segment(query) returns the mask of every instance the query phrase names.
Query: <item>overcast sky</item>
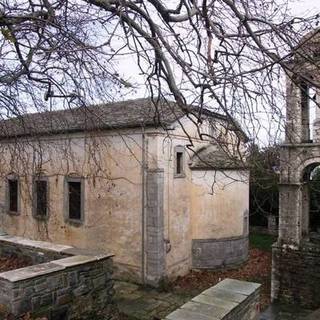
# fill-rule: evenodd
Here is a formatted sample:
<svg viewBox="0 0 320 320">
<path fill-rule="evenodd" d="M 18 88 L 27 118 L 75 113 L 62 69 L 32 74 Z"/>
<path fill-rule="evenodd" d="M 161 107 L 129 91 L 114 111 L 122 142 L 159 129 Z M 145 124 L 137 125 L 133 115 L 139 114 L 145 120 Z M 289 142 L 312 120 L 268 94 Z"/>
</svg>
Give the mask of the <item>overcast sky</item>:
<svg viewBox="0 0 320 320">
<path fill-rule="evenodd" d="M 291 0 L 290 3 L 290 7 L 292 11 L 293 14 L 299 16 L 303 15 L 307 15 L 311 13 L 318 14 L 316 13 L 320 13 L 320 0 Z"/>
<path fill-rule="evenodd" d="M 291 11 L 292 16 L 300 17 L 304 17 L 314 15 L 320 13 L 320 0 L 289 0 L 289 7 Z M 139 77 L 140 70 L 138 68 L 134 57 L 128 58 L 129 57 L 119 59 L 119 63 L 118 67 L 121 75 L 132 83 L 140 82 Z M 142 97 L 148 95 L 148 93 L 143 86 L 136 88 L 135 92 L 131 92 L 123 97 L 123 99 L 128 98 Z M 272 138 L 272 133 L 270 137 L 269 129 L 266 129 L 258 134 L 258 135 L 262 142 L 266 145 L 270 143 L 269 139 Z M 315 107 L 313 104 L 311 107 L 311 121 L 315 118 Z M 265 119 L 267 120 L 266 127 L 270 126 L 269 120 Z"/>
</svg>

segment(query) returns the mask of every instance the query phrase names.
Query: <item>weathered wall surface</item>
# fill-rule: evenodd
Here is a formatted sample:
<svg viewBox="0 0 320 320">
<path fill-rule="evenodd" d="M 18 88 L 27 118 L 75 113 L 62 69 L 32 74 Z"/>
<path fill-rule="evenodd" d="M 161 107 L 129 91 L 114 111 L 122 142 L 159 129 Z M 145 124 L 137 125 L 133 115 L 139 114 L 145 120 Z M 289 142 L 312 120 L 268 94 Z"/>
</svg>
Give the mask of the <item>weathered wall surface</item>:
<svg viewBox="0 0 320 320">
<path fill-rule="evenodd" d="M 235 261 L 231 258 L 239 257 L 238 262 L 242 262 L 246 259 L 248 248 L 247 242 L 249 205 L 249 188 L 248 183 L 249 175 L 248 171 L 235 171 L 229 170 L 224 172 L 216 171 L 191 171 L 188 166 L 190 159 L 199 148 L 208 144 L 208 141 L 200 140 L 197 131 L 192 123 L 183 123 L 185 128 L 192 134 L 194 146 L 190 149 L 185 147 L 184 167 L 185 171 L 183 177 L 175 177 L 174 171 L 175 165 L 174 151 L 176 146 L 187 146 L 189 142 L 179 127 L 172 132 L 170 138 L 159 136 L 158 151 L 159 166 L 164 168 L 164 215 L 166 247 L 168 251 L 166 258 L 166 266 L 168 274 L 175 276 L 185 274 L 192 266 L 193 239 L 216 239 L 238 237 L 232 250 L 229 245 L 230 260 Z M 201 129 L 202 133 L 213 134 L 205 123 Z"/>
<path fill-rule="evenodd" d="M 241 236 L 248 233 L 247 222 L 249 207 L 249 186 L 248 188 L 249 174 L 245 171 L 230 171 L 232 170 L 221 171 L 211 170 L 213 171 L 194 170 L 192 173 L 192 229 L 193 239 L 212 239 L 237 236 Z"/>
<path fill-rule="evenodd" d="M 249 203 L 249 186 L 248 188 L 249 175 L 247 171 L 233 171 L 229 170 L 223 171 L 210 171 L 196 170 L 192 172 L 192 248 L 192 266 L 195 268 L 216 268 L 239 264 L 247 260 L 248 254 L 248 225 Z"/>
<path fill-rule="evenodd" d="M 118 269 L 117 275 L 141 282 L 142 274 L 151 271 L 150 251 L 164 259 L 164 274 L 172 277 L 186 273 L 192 266 L 192 239 L 201 239 L 240 236 L 244 231 L 244 216 L 248 198 L 248 186 L 243 183 L 234 183 L 232 173 L 230 178 L 224 177 L 219 185 L 219 192 L 215 195 L 210 195 L 211 186 L 216 174 L 194 175 L 188 167 L 188 161 L 197 149 L 207 144 L 209 140 L 200 140 L 196 126 L 184 118 L 181 123 L 193 139 L 194 145 L 191 149 L 187 148 L 190 142 L 178 123 L 168 133 L 154 129 L 134 129 L 116 132 L 111 131 L 73 134 L 48 137 L 43 137 L 39 140 L 19 140 L 12 143 L 0 143 L 0 150 L 3 156 L 0 160 L 0 204 L 1 210 L 0 227 L 11 235 L 18 235 L 37 240 L 51 241 L 82 248 L 110 252 L 115 254 L 114 261 Z M 84 182 L 84 219 L 79 225 L 65 220 L 65 176 L 82 177 Z M 49 218 L 41 221 L 32 215 L 32 177 L 39 173 L 47 178 L 49 183 Z M 21 201 L 19 215 L 6 214 L 6 194 L 5 177 L 12 172 L 20 176 Z M 162 205 L 162 212 L 151 209 L 148 203 L 147 176 L 153 169 L 162 171 L 161 186 L 156 187 L 163 192 L 152 205 Z M 184 165 L 184 175 L 175 177 L 175 146 L 185 147 Z M 158 231 L 151 234 L 152 223 L 149 214 L 157 213 L 157 225 Z M 212 134 L 207 123 L 203 123 L 201 133 Z M 155 238 L 157 244 L 149 245 Z M 154 266 L 162 271 L 163 266 Z"/>
<path fill-rule="evenodd" d="M 8 233 L 12 235 L 18 235 L 37 240 L 44 240 L 66 244 L 81 248 L 92 249 L 116 253 L 115 262 L 122 265 L 122 270 L 128 269 L 128 274 L 134 273 L 139 275 L 141 268 L 141 237 L 142 177 L 141 172 L 142 138 L 140 133 L 127 135 L 123 133 L 105 134 L 96 133 L 92 135 L 75 134 L 70 136 L 60 136 L 44 138 L 39 141 L 20 141 L 16 144 L 1 144 L 2 154 L 0 170 L 3 178 L 9 173 L 14 172 L 20 176 L 21 196 L 19 215 L 7 214 L 5 207 L 6 193 L 5 180 L 1 179 L 0 196 L 0 204 L 3 209 L 0 218 L 0 225 Z M 65 176 L 83 177 L 85 193 L 84 202 L 84 221 L 78 225 L 65 220 L 65 209 L 64 200 L 66 196 L 64 182 Z M 38 173 L 39 167 L 42 175 L 48 177 L 49 187 L 49 215 L 47 220 L 40 220 L 35 218 L 32 213 L 32 177 Z"/>
</svg>

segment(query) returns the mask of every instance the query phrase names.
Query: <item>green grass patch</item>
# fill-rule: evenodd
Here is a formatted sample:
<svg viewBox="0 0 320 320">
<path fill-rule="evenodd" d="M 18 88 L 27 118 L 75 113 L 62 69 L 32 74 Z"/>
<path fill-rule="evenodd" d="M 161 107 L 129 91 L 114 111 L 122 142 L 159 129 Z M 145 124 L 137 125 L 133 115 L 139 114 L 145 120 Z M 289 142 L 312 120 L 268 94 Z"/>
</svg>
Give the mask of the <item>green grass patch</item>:
<svg viewBox="0 0 320 320">
<path fill-rule="evenodd" d="M 257 248 L 266 251 L 271 251 L 271 247 L 274 242 L 275 242 L 277 238 L 274 236 L 265 234 L 255 233 L 250 233 L 249 237 L 250 247 L 255 248 Z"/>
</svg>

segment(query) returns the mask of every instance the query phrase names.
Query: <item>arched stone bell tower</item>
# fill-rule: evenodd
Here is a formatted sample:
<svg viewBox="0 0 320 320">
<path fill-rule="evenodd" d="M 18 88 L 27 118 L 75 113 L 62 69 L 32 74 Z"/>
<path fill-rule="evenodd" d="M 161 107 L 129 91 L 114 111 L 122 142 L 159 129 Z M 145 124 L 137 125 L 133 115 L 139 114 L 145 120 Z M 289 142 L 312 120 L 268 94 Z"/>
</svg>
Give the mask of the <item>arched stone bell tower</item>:
<svg viewBox="0 0 320 320">
<path fill-rule="evenodd" d="M 304 37 L 296 50 L 291 66 L 293 73 L 287 77 L 287 100 L 286 133 L 285 142 L 281 147 L 281 158 L 279 221 L 279 239 L 273 246 L 272 287 L 272 300 L 297 304 L 313 308 L 320 307 L 320 236 L 310 231 L 309 198 L 308 182 L 312 179 L 314 169 L 320 165 L 320 35 L 320 29 L 316 29 Z M 310 103 L 315 104 L 316 114 L 314 124 L 310 123 Z"/>
</svg>

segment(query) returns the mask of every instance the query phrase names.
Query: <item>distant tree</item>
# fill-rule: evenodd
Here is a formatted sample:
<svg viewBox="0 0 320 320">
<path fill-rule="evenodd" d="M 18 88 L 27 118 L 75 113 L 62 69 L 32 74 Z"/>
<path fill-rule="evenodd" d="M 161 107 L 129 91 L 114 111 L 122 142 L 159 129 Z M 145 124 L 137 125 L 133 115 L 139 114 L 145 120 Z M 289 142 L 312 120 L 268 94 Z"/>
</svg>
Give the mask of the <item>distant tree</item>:
<svg viewBox="0 0 320 320">
<path fill-rule="evenodd" d="M 279 204 L 279 191 L 278 187 L 279 177 L 279 167 L 280 163 L 279 154 L 279 146 L 275 145 L 270 147 L 260 149 L 257 145 L 254 144 L 250 146 L 250 154 L 249 158 L 250 168 L 250 224 L 253 225 L 267 226 L 267 217 L 270 215 L 278 216 Z"/>
</svg>

